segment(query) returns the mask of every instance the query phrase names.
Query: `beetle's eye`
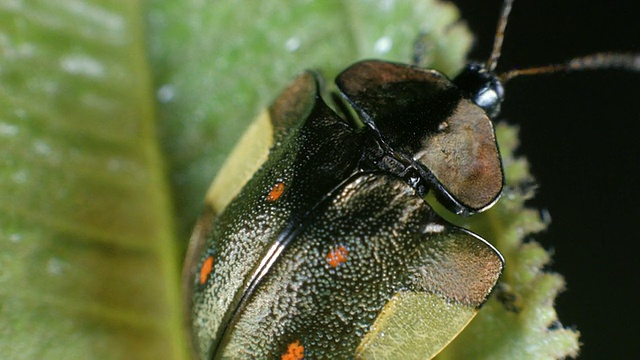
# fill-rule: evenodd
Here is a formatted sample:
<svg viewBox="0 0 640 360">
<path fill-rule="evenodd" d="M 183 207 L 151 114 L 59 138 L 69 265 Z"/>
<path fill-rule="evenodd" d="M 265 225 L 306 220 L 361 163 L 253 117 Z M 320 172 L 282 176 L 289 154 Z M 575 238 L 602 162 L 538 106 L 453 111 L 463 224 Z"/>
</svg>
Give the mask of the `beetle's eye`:
<svg viewBox="0 0 640 360">
<path fill-rule="evenodd" d="M 498 82 L 493 83 L 489 84 L 478 92 L 472 100 L 480 107 L 489 115 L 493 117 L 499 113 L 500 108 L 500 104 L 502 100 L 503 96 L 503 90 L 502 85 Z"/>
<path fill-rule="evenodd" d="M 500 110 L 500 105 L 504 97 L 504 89 L 502 84 L 498 78 L 494 73 L 490 72 L 481 64 L 473 63 L 467 66 L 453 81 L 474 103 L 480 107 L 491 117 L 497 116 Z"/>
</svg>

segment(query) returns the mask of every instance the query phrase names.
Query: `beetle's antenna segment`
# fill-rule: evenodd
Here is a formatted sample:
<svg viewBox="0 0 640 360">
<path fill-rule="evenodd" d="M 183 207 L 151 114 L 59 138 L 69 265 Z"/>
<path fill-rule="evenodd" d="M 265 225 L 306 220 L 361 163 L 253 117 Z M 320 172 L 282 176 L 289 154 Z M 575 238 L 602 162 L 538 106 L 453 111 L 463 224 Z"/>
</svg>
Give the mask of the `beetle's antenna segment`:
<svg viewBox="0 0 640 360">
<path fill-rule="evenodd" d="M 632 54 L 618 53 L 597 53 L 589 55 L 575 58 L 564 63 L 521 69 L 516 69 L 508 71 L 498 75 L 499 80 L 504 84 L 513 78 L 521 76 L 577 71 L 588 70 L 613 69 L 618 69 L 630 71 L 640 72 L 640 54 L 636 53 Z"/>
<path fill-rule="evenodd" d="M 507 25 L 509 15 L 511 11 L 513 2 L 515 0 L 505 0 L 502 9 L 500 17 L 498 23 L 492 51 L 490 56 L 486 63 L 485 67 L 489 72 L 493 72 L 497 66 L 498 61 L 501 55 L 501 50 L 504 39 L 505 30 Z"/>
</svg>

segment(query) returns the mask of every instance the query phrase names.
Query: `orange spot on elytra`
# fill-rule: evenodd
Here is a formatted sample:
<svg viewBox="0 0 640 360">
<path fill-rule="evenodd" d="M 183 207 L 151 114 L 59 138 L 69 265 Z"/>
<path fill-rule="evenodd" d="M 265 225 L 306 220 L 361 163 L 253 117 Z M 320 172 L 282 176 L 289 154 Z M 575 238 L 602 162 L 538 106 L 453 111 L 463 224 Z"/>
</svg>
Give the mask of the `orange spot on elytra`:
<svg viewBox="0 0 640 360">
<path fill-rule="evenodd" d="M 212 270 L 214 261 L 213 256 L 210 256 L 205 259 L 200 269 L 199 280 L 200 285 L 203 285 L 207 280 Z"/>
<path fill-rule="evenodd" d="M 266 201 L 272 202 L 278 200 L 284 192 L 285 188 L 284 183 L 282 182 L 278 182 L 276 183 L 275 183 L 270 191 L 266 197 Z"/>
<path fill-rule="evenodd" d="M 302 360 L 304 357 L 304 346 L 300 343 L 299 339 L 294 342 L 289 344 L 287 350 L 287 352 L 281 356 L 281 360 Z"/>
<path fill-rule="evenodd" d="M 348 251 L 344 246 L 340 245 L 335 249 L 331 251 L 327 254 L 326 259 L 327 263 L 332 267 L 335 268 L 339 265 L 346 262 L 347 260 L 348 255 Z"/>
</svg>

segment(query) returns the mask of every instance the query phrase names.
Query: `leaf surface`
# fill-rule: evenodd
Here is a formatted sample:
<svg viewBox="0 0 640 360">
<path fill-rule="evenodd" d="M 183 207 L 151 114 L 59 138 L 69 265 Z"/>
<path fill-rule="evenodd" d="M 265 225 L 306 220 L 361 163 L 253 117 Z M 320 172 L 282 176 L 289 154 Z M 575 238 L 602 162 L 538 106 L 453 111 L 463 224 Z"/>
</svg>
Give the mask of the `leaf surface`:
<svg viewBox="0 0 640 360">
<path fill-rule="evenodd" d="M 2 154 L 0 171 L 0 359 L 88 359 L 139 358 L 182 359 L 185 348 L 180 318 L 178 264 L 173 217 L 161 150 L 158 144 L 155 102 L 145 46 L 144 9 L 141 1 L 3 1 L 0 5 L 0 147 Z"/>
</svg>

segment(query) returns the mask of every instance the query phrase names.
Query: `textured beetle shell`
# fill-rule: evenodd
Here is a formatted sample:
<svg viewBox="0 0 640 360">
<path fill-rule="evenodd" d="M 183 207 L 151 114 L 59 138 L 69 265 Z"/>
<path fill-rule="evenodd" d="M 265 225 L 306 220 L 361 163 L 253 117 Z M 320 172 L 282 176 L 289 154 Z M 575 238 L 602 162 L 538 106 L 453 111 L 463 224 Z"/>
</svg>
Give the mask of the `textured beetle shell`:
<svg viewBox="0 0 640 360">
<path fill-rule="evenodd" d="M 267 161 L 214 223 L 202 260 L 211 254 L 217 263 L 225 266 L 215 266 L 210 277 L 216 280 L 208 283 L 205 291 L 196 291 L 194 298 L 194 315 L 199 340 L 218 333 L 227 309 L 231 308 L 238 289 L 244 288 L 247 277 L 261 261 L 266 251 L 279 236 L 286 233 L 288 227 L 296 226 L 309 210 L 344 179 L 357 166 L 362 146 L 352 141 L 345 141 L 353 135 L 353 130 L 341 120 L 322 102 L 316 102 L 309 117 L 317 120 L 291 126 L 278 132 L 287 131 L 288 141 L 276 142 Z M 285 190 L 281 198 L 274 202 L 265 202 L 265 197 L 276 182 L 284 182 Z M 211 345 L 205 342 L 199 346 L 201 351 Z M 306 74 L 307 79 L 315 86 L 310 74 Z M 315 146 L 304 146 L 309 143 Z"/>
<path fill-rule="evenodd" d="M 304 73 L 270 109 L 274 130 L 274 144 L 266 161 L 209 227 L 198 264 L 212 265 L 210 274 L 195 279 L 192 314 L 197 351 L 204 358 L 276 358 L 285 353 L 290 344 L 299 344 L 308 358 L 352 358 L 388 302 L 398 293 L 430 294 L 442 299 L 465 318 L 464 325 L 486 299 L 501 274 L 503 264 L 500 255 L 488 243 L 467 231 L 448 224 L 432 211 L 421 195 L 400 176 L 375 168 L 378 156 L 389 157 L 369 127 L 356 128 L 337 116 L 318 96 L 317 81 L 311 73 Z M 412 354 L 421 358 L 432 356 L 458 333 L 459 328 L 445 329 L 442 341 L 422 354 Z M 426 309 L 421 316 L 435 318 L 440 315 L 434 309 Z M 340 260 L 335 263 L 327 259 L 337 252 Z"/>
</svg>

